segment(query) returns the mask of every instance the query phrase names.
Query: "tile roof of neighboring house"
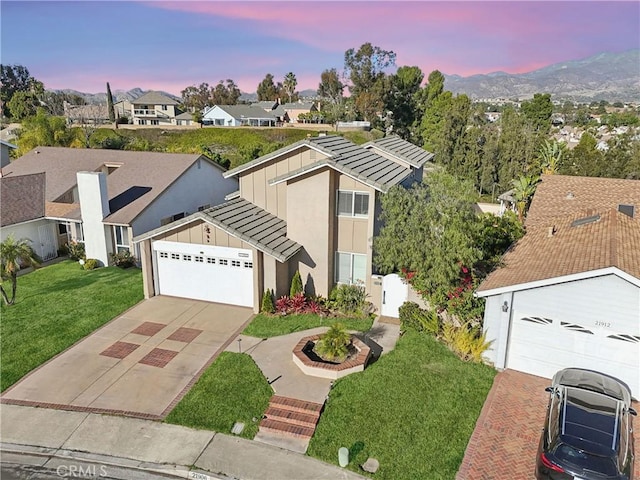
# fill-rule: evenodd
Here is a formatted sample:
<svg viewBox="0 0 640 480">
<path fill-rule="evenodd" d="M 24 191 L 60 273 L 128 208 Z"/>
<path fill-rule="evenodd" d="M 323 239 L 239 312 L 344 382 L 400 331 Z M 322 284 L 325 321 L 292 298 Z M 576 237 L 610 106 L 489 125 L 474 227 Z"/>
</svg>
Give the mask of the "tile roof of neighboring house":
<svg viewBox="0 0 640 480">
<path fill-rule="evenodd" d="M 555 218 L 577 213 L 585 213 L 617 208 L 619 204 L 635 205 L 635 211 L 640 213 L 640 180 L 633 180 L 556 175 L 543 175 L 542 180 L 538 185 L 529 210 L 527 214 L 526 223 L 527 228 L 538 226 L 549 226 Z"/>
<path fill-rule="evenodd" d="M 172 98 L 160 92 L 150 91 L 131 101 L 131 103 L 135 105 L 141 104 L 150 105 L 177 105 L 180 103 Z"/>
<path fill-rule="evenodd" d="M 64 112 L 65 117 L 71 120 L 83 120 L 87 121 L 104 120 L 109 120 L 109 115 L 107 105 L 65 105 Z"/>
<path fill-rule="evenodd" d="M 392 186 L 399 183 L 411 174 L 412 170 L 377 154 L 371 150 L 365 149 L 337 135 L 328 135 L 305 139 L 249 162 L 226 172 L 224 176 L 229 177 L 247 170 L 286 153 L 305 146 L 317 149 L 329 157 L 287 174 L 270 180 L 272 185 L 314 169 L 328 166 L 354 177 L 378 190 L 385 191 Z"/>
<path fill-rule="evenodd" d="M 415 167 L 420 167 L 431 161 L 435 155 L 411 143 L 404 140 L 396 135 L 391 135 L 365 144 L 363 147 L 368 148 L 379 149 L 386 153 L 400 158 Z"/>
<path fill-rule="evenodd" d="M 5 226 L 45 217 L 45 199 L 46 181 L 44 172 L 35 174 L 3 176 L 0 179 L 0 226 Z"/>
<path fill-rule="evenodd" d="M 598 218 L 594 215 L 590 222 L 579 225 L 571 225 L 577 220 L 585 219 L 584 214 L 576 213 L 555 219 L 555 226 L 547 228 L 536 228 L 527 232 L 525 236 L 513 245 L 503 258 L 503 266 L 492 272 L 481 284 L 477 291 L 481 293 L 506 287 L 512 287 L 611 267 L 615 267 L 640 280 L 640 221 L 614 209 L 600 210 Z"/>
<path fill-rule="evenodd" d="M 46 202 L 54 202 L 77 185 L 76 173 L 80 171 L 99 171 L 106 164 L 120 166 L 107 176 L 107 185 L 111 214 L 105 218 L 105 223 L 129 224 L 149 205 L 189 168 L 199 160 L 208 162 L 222 170 L 219 166 L 200 155 L 110 150 L 104 149 L 83 149 L 52 147 L 39 147 L 18 158 L 2 169 L 3 176 L 28 174 L 46 172 Z M 64 218 L 79 219 L 79 212 L 69 212 Z"/>
<path fill-rule="evenodd" d="M 280 105 L 277 101 L 273 100 L 274 101 L 265 100 L 267 101 L 260 101 L 250 104 L 254 106 L 264 109 L 268 111 L 274 110 L 276 107 Z"/>
<path fill-rule="evenodd" d="M 241 198 L 237 198 L 220 205 L 193 214 L 169 224 L 146 233 L 134 238 L 134 242 L 138 242 L 200 219 L 216 226 L 234 236 L 248 243 L 257 249 L 283 262 L 288 260 L 302 248 L 299 244 L 289 239 L 286 235 L 287 227 L 285 221 L 270 213 Z"/>
<path fill-rule="evenodd" d="M 275 120 L 276 118 L 272 112 L 268 112 L 261 108 L 250 105 L 216 105 L 235 119 L 247 118 L 256 119 L 266 119 Z"/>
<path fill-rule="evenodd" d="M 315 102 L 289 102 L 291 103 L 286 103 L 282 104 L 283 108 L 286 110 L 310 110 L 315 107 Z"/>
</svg>

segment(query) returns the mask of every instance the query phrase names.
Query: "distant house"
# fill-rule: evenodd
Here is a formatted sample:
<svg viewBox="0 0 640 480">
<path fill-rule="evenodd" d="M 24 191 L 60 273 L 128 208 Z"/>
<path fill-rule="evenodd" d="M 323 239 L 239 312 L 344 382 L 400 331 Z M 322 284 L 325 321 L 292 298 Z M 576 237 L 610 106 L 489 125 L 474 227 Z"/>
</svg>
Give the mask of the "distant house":
<svg viewBox="0 0 640 480">
<path fill-rule="evenodd" d="M 114 103 L 114 110 L 116 118 L 121 118 L 125 117 L 130 118 L 132 115 L 132 103 L 128 100 L 122 100 Z"/>
<path fill-rule="evenodd" d="M 240 126 L 276 126 L 277 120 L 276 116 L 272 113 L 266 111 L 262 108 L 252 105 L 218 105 L 206 110 L 203 116 L 203 124 L 209 125 L 233 127 Z"/>
<path fill-rule="evenodd" d="M 131 102 L 131 117 L 134 125 L 147 125 L 158 126 L 177 125 L 176 117 L 182 112 L 176 107 L 179 103 L 172 98 L 160 92 L 151 91 L 144 94 Z"/>
<path fill-rule="evenodd" d="M 69 125 L 86 124 L 98 125 L 110 123 L 108 109 L 106 105 L 72 105 L 65 102 L 64 107 L 64 115 Z"/>
<path fill-rule="evenodd" d="M 193 114 L 189 112 L 183 112 L 176 116 L 176 124 L 179 125 L 187 126 L 195 124 L 194 123 L 193 118 Z"/>
<path fill-rule="evenodd" d="M 183 154 L 47 147 L 38 147 L 2 168 L 0 224 L 2 241 L 11 233 L 17 238 L 29 238 L 38 254 L 45 260 L 55 257 L 59 247 L 70 241 L 82 242 L 85 246 L 87 258 L 94 258 L 105 264 L 109 263 L 111 253 L 127 250 L 137 257 L 131 238 L 192 213 L 223 202 L 226 196 L 238 188 L 237 179 L 223 179 L 223 169 L 206 157 L 195 154 Z"/>
<path fill-rule="evenodd" d="M 286 103 L 281 106 L 287 114 L 289 118 L 289 123 L 302 123 L 299 119 L 299 114 L 308 114 L 312 112 L 318 112 L 319 110 L 315 102 L 304 102 L 300 101 L 298 102 Z"/>
<path fill-rule="evenodd" d="M 4 167 L 10 163 L 10 150 L 17 149 L 18 147 L 11 143 L 7 142 L 3 140 L 0 140 L 0 148 L 1 146 L 0 154 L 1 152 L 0 159 L 0 168 Z"/>
</svg>

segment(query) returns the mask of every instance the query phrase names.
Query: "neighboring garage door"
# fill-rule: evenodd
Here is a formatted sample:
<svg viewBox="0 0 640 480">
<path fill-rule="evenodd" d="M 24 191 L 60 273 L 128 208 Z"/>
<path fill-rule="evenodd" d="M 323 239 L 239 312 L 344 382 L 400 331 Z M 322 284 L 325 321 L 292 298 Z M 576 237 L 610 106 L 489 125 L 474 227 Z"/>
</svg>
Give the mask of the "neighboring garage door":
<svg viewBox="0 0 640 480">
<path fill-rule="evenodd" d="M 558 370 L 568 367 L 576 367 L 596 370 L 618 377 L 627 383 L 631 389 L 634 397 L 640 398 L 640 375 L 638 367 L 640 363 L 640 336 L 616 332 L 601 328 L 588 327 L 550 318 L 531 316 L 514 311 L 507 361 L 508 368 L 544 377 L 551 378 Z"/>
<path fill-rule="evenodd" d="M 251 250 L 215 246 L 163 241 L 154 241 L 153 246 L 156 268 L 156 287 L 159 294 L 251 307 L 254 303 L 253 296 L 253 256 Z"/>
</svg>

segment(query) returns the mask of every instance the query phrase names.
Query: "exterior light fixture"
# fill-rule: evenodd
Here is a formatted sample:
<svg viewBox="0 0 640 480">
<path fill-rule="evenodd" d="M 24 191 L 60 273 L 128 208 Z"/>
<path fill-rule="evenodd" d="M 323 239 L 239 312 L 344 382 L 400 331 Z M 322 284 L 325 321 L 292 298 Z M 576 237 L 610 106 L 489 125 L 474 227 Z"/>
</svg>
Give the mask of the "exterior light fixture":
<svg viewBox="0 0 640 480">
<path fill-rule="evenodd" d="M 506 301 L 505 300 L 501 307 L 503 313 L 504 312 L 508 312 L 509 308 L 508 302 Z"/>
</svg>

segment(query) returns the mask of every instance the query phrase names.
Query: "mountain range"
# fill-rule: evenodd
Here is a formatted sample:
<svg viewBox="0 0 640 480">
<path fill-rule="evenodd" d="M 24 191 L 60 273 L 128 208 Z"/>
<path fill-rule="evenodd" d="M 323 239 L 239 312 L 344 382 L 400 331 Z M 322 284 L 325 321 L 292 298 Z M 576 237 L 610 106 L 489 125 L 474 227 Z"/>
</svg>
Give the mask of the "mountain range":
<svg viewBox="0 0 640 480">
<path fill-rule="evenodd" d="M 530 98 L 536 93 L 550 93 L 553 100 L 569 100 L 579 102 L 587 102 L 604 100 L 628 102 L 640 100 L 640 49 L 619 53 L 603 53 L 580 60 L 573 60 L 554 64 L 528 73 L 512 74 L 501 72 L 474 75 L 465 77 L 445 74 L 445 89 L 457 94 L 466 94 L 473 100 L 522 99 Z M 62 90 L 63 92 L 79 95 L 91 104 L 106 104 L 106 93 L 85 93 L 72 90 Z M 117 90 L 113 92 L 115 100 L 132 100 L 147 92 L 139 87 L 127 91 Z M 243 93 L 240 99 L 248 102 L 257 101 L 257 93 Z M 317 95 L 314 89 L 300 91 L 301 98 L 313 98 Z M 166 92 L 161 92 L 179 101 L 179 97 Z"/>
</svg>

